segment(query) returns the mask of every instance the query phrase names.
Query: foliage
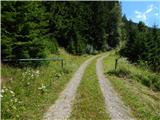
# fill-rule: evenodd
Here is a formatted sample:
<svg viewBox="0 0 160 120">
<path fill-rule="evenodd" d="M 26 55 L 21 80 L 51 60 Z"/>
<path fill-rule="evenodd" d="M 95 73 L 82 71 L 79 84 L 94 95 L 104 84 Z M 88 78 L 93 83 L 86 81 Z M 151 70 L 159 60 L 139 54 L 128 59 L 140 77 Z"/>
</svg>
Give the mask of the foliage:
<svg viewBox="0 0 160 120">
<path fill-rule="evenodd" d="M 120 35 L 119 28 L 120 30 L 121 12 L 120 3 L 115 1 L 109 2 L 94 2 L 64 1 L 58 2 L 54 1 L 33 1 L 29 2 L 15 1 L 2 1 L 2 59 L 7 58 L 15 59 L 22 58 L 45 58 L 50 53 L 56 53 L 58 50 L 58 46 L 64 47 L 68 51 L 73 54 L 97 53 L 97 51 L 105 51 L 109 49 L 109 47 L 116 47 L 119 43 Z M 43 63 L 34 63 L 30 62 L 24 63 L 19 62 L 22 66 L 26 65 L 37 66 L 41 65 Z M 88 52 L 87 44 L 93 46 L 93 51 Z M 13 66 L 15 63 L 12 63 Z"/>
<path fill-rule="evenodd" d="M 133 62 L 137 62 L 141 60 L 148 64 L 146 65 L 151 67 L 150 68 L 154 71 L 160 71 L 160 48 L 159 50 L 160 46 L 160 31 L 154 24 L 153 28 L 147 28 L 145 24 L 142 22 L 140 22 L 136 25 L 135 23 L 134 25 L 132 21 L 127 21 L 127 20 L 124 15 L 123 20 L 124 24 L 125 22 L 125 30 L 123 34 L 125 34 L 127 35 L 125 39 L 126 43 L 121 49 L 120 51 L 121 55 L 128 57 L 129 60 Z"/>
</svg>

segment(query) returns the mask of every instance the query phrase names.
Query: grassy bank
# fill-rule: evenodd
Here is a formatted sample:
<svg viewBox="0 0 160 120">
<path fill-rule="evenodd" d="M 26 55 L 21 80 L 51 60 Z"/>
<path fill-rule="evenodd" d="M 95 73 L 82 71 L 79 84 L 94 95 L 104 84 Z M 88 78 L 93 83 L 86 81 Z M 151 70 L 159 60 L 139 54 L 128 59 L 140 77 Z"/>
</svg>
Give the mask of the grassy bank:
<svg viewBox="0 0 160 120">
<path fill-rule="evenodd" d="M 109 78 L 112 84 L 115 89 L 119 94 L 122 99 L 126 105 L 130 107 L 133 114 L 137 119 L 146 120 L 150 119 L 151 120 L 156 120 L 160 119 L 160 93 L 158 90 L 159 75 L 152 72 L 146 69 L 142 68 L 139 67 L 129 63 L 126 59 L 122 58 L 118 61 L 118 66 L 117 70 L 114 70 L 114 64 L 115 60 L 118 56 L 113 53 L 111 55 L 105 58 L 104 63 L 104 67 L 106 76 Z M 157 84 L 157 88 L 156 87 Z"/>
<path fill-rule="evenodd" d="M 90 56 L 74 56 L 67 53 L 63 50 L 61 50 L 59 55 L 55 55 L 52 57 L 60 57 L 64 58 L 65 63 L 64 65 L 64 69 L 61 68 L 61 66 L 60 62 L 50 62 L 49 65 L 43 66 L 40 67 L 35 69 L 31 68 L 23 68 L 23 69 L 11 67 L 6 65 L 2 65 L 2 69 L 1 73 L 3 82 L 2 85 L 2 119 L 22 119 L 26 120 L 30 119 L 35 120 L 42 119 L 43 114 L 47 111 L 50 105 L 54 103 L 54 102 L 57 98 L 59 94 L 64 88 L 67 83 L 70 79 L 73 74 L 77 69 L 81 63 L 89 57 Z"/>
<path fill-rule="evenodd" d="M 70 119 L 77 120 L 104 120 L 109 119 L 109 115 L 106 112 L 105 107 L 104 98 L 101 92 L 100 88 L 96 74 L 96 69 L 95 65 L 96 61 L 95 59 L 87 68 L 85 73 L 78 88 L 77 94 L 74 103 L 73 108 Z"/>
</svg>

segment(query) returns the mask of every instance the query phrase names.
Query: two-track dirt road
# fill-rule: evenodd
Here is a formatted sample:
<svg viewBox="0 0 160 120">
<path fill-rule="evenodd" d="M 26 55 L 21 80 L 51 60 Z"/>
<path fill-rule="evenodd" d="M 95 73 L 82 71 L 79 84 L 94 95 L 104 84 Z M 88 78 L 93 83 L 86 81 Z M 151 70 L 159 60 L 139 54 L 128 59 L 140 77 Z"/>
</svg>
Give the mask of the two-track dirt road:
<svg viewBox="0 0 160 120">
<path fill-rule="evenodd" d="M 49 120 L 64 120 L 68 119 L 72 110 L 72 107 L 76 92 L 77 88 L 80 83 L 81 79 L 82 78 L 86 68 L 91 62 L 92 60 L 96 58 L 96 56 L 94 56 L 84 62 L 79 68 L 69 82 L 66 87 L 62 92 L 59 97 L 56 101 L 49 109 L 44 115 L 44 118 L 42 119 Z M 101 89 L 105 99 L 106 111 L 109 113 L 112 120 L 132 120 L 129 109 L 125 106 L 118 96 L 118 95 L 114 90 L 112 87 L 112 86 L 108 79 L 104 76 L 103 71 L 103 64 L 102 66 L 103 58 L 108 56 L 104 55 L 97 59 L 96 69 L 97 75 Z"/>
</svg>

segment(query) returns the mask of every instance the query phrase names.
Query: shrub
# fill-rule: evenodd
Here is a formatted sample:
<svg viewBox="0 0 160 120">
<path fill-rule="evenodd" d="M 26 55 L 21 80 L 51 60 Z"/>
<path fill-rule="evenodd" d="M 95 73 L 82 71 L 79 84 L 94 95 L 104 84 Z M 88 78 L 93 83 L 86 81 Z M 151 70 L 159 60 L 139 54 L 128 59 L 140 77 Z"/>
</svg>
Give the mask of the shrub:
<svg viewBox="0 0 160 120">
<path fill-rule="evenodd" d="M 125 77 L 130 78 L 131 77 L 131 73 L 127 68 L 123 67 L 124 68 L 118 68 L 117 70 L 113 69 L 108 72 L 108 74 L 112 75 L 113 74 L 119 77 Z"/>
</svg>

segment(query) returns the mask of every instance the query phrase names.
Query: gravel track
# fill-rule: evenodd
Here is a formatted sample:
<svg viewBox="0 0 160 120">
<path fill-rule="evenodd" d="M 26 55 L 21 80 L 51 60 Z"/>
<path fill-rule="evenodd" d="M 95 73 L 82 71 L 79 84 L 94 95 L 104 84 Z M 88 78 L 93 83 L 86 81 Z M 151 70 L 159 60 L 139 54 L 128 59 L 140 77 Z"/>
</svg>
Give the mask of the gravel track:
<svg viewBox="0 0 160 120">
<path fill-rule="evenodd" d="M 105 76 L 103 72 L 103 58 L 108 56 L 107 55 L 103 56 L 97 59 L 96 68 L 97 76 L 99 80 L 100 85 L 102 93 L 103 93 L 105 100 L 106 107 L 107 113 L 108 111 L 112 120 L 133 120 L 133 118 L 131 116 L 130 111 L 123 103 L 120 99 L 118 95 L 113 88 L 110 82 Z"/>
<path fill-rule="evenodd" d="M 44 115 L 43 119 L 46 120 L 64 120 L 68 119 L 72 110 L 72 107 L 75 96 L 76 91 L 81 79 L 88 64 L 90 64 L 90 62 L 97 56 L 93 56 L 95 57 L 92 57 L 85 61 L 79 68 L 69 82 L 66 87 L 59 96 L 59 97 L 56 101 L 49 109 Z"/>
</svg>

